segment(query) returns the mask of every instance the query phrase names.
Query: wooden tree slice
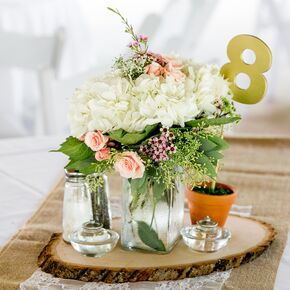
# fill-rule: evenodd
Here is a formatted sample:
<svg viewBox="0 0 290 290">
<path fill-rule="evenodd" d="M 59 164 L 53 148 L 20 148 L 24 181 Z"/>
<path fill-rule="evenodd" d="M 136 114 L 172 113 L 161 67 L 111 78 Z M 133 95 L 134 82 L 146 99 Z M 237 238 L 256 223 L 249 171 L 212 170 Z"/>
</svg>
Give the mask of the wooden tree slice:
<svg viewBox="0 0 290 290">
<path fill-rule="evenodd" d="M 92 281 L 96 282 L 101 281 L 108 283 L 117 283 L 143 281 L 154 281 L 173 280 L 209 274 L 215 271 L 222 271 L 230 269 L 251 261 L 263 253 L 270 245 L 275 238 L 275 229 L 269 224 L 249 218 L 245 218 L 236 216 L 230 216 L 226 225 L 232 232 L 232 238 L 227 246 L 218 252 L 212 253 L 198 253 L 193 251 L 186 247 L 182 241 L 179 241 L 175 248 L 169 254 L 163 255 L 159 255 L 151 253 L 135 252 L 131 252 L 123 250 L 119 243 L 113 251 L 100 258 L 92 258 L 83 256 L 78 253 L 68 244 L 63 241 L 61 233 L 53 234 L 49 243 L 43 250 L 39 256 L 38 263 L 44 272 L 50 273 L 59 278 L 74 279 L 88 282 Z M 120 221 L 115 221 L 114 227 L 117 232 L 120 227 Z"/>
</svg>

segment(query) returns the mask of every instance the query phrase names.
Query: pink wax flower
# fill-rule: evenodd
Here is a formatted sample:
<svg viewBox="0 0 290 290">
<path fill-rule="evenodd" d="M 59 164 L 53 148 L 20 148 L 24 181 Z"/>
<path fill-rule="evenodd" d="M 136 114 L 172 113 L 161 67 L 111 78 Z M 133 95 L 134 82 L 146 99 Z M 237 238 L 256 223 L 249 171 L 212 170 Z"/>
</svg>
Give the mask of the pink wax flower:
<svg viewBox="0 0 290 290">
<path fill-rule="evenodd" d="M 147 35 L 141 34 L 141 36 L 140 34 L 138 38 L 139 40 L 140 41 L 147 42 L 148 40 L 148 36 Z"/>
<path fill-rule="evenodd" d="M 162 134 L 158 137 L 154 137 L 150 139 L 149 140 L 147 144 L 145 145 L 140 146 L 139 151 L 141 154 L 149 156 L 153 161 L 157 163 L 163 161 L 167 161 L 169 158 L 168 152 L 169 153 L 171 154 L 176 152 L 176 147 L 173 143 L 173 141 L 175 137 L 173 133 L 168 131 L 168 128 L 164 127 L 160 129 L 161 133 Z"/>
<path fill-rule="evenodd" d="M 103 135 L 101 131 L 96 131 L 98 132 L 90 132 L 86 133 L 85 138 L 85 144 L 89 147 L 94 151 L 98 151 L 105 147 L 105 146 L 109 139 L 108 136 Z"/>
<path fill-rule="evenodd" d="M 116 162 L 114 166 L 115 170 L 120 173 L 121 176 L 125 178 L 130 178 L 134 179 L 142 177 L 144 173 L 145 167 L 142 160 L 136 152 L 132 152 L 126 151 L 119 155 L 120 156 Z"/>
<path fill-rule="evenodd" d="M 111 155 L 110 152 L 110 148 L 104 148 L 96 152 L 95 157 L 96 160 L 98 161 L 102 161 L 108 159 L 109 159 L 110 155 Z"/>
<path fill-rule="evenodd" d="M 133 41 L 129 43 L 128 47 L 132 48 L 133 47 L 137 47 L 139 44 L 139 42 L 137 41 Z"/>
</svg>

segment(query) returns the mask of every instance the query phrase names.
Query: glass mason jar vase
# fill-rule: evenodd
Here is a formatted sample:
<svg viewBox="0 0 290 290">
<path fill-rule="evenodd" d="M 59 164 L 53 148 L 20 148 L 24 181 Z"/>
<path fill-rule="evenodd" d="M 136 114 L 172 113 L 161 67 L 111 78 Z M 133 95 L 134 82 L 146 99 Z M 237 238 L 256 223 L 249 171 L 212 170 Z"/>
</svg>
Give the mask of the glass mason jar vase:
<svg viewBox="0 0 290 290">
<path fill-rule="evenodd" d="M 161 186 L 156 185 L 150 177 L 147 181 L 140 186 L 136 185 L 135 181 L 130 179 L 123 179 L 122 208 L 122 220 L 121 241 L 122 247 L 128 250 L 141 250 L 159 253 L 167 253 L 171 251 L 178 240 L 180 236 L 180 231 L 183 225 L 184 215 L 184 191 L 182 186 L 179 181 L 175 181 L 174 186 L 170 189 L 165 189 Z"/>
<path fill-rule="evenodd" d="M 70 236 L 75 231 L 81 228 L 83 224 L 93 219 L 107 229 L 111 229 L 111 213 L 109 201 L 109 196 L 108 179 L 106 175 L 92 174 L 87 176 L 81 173 L 65 171 L 66 175 L 66 179 L 64 191 L 63 210 L 63 239 L 67 242 L 71 242 Z M 96 181 L 102 179 L 101 187 Z M 91 183 L 96 186 L 90 186 L 89 183 Z"/>
<path fill-rule="evenodd" d="M 92 214 L 91 205 L 91 198 L 89 190 L 85 180 L 86 176 L 84 174 L 75 172 L 70 172 L 66 170 L 65 172 L 66 176 L 66 180 L 64 189 L 63 212 L 63 238 L 66 242 L 70 242 L 70 237 L 71 233 L 81 227 L 83 223 L 91 219 Z"/>
</svg>

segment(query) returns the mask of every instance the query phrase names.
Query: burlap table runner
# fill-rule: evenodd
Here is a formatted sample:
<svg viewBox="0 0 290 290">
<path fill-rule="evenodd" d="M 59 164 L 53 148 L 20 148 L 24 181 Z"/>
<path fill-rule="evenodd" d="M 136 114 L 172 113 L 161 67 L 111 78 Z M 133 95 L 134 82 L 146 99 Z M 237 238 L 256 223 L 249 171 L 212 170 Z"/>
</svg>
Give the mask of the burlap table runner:
<svg viewBox="0 0 290 290">
<path fill-rule="evenodd" d="M 250 289 L 256 290 L 273 289 L 278 266 L 285 246 L 290 218 L 290 139 L 230 138 L 231 148 L 226 155 L 223 171 L 220 175 L 219 180 L 237 186 L 239 194 L 237 204 L 244 205 L 253 205 L 253 214 L 258 217 L 275 225 L 278 235 L 276 240 L 268 251 L 256 260 L 232 271 L 231 277 L 226 282 L 224 289 Z M 20 283 L 29 278 L 37 268 L 37 257 L 49 239 L 52 232 L 61 231 L 63 183 L 61 180 L 33 216 L 26 224 L 7 244 L 0 252 L 0 289 L 18 289 Z M 119 180 L 112 178 L 110 183 L 112 192 L 118 192 L 120 188 L 118 184 Z"/>
</svg>

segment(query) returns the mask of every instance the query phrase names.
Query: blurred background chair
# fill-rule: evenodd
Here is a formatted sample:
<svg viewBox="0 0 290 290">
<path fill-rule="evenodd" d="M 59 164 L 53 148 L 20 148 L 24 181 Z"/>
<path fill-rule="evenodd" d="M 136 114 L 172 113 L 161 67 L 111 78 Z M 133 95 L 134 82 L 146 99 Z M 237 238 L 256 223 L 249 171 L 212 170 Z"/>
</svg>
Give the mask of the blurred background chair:
<svg viewBox="0 0 290 290">
<path fill-rule="evenodd" d="M 50 113 L 53 108 L 51 105 L 51 89 L 52 81 L 58 69 L 62 46 L 63 38 L 63 30 L 59 29 L 54 35 L 45 37 L 39 37 L 7 32 L 0 32 L 0 69 L 17 68 L 23 70 L 28 70 L 34 73 L 38 83 L 39 95 L 32 109 L 25 105 L 26 100 L 22 101 L 21 110 L 17 111 L 17 107 L 11 108 L 13 110 L 7 111 L 3 105 L 0 117 L 1 123 L 7 122 L 5 128 L 1 127 L 5 132 L 0 131 L 0 135 L 23 135 L 23 130 L 29 129 L 24 126 L 17 128 L 18 122 L 33 128 L 34 134 L 47 134 L 51 133 L 53 129 L 49 120 L 52 117 Z M 15 100 L 11 102 L 16 105 L 20 100 Z M 1 117 L 4 117 L 2 121 Z"/>
<path fill-rule="evenodd" d="M 66 92 L 71 94 L 77 83 L 78 74 L 82 80 L 82 75 L 89 71 L 96 66 L 96 54 L 90 40 L 93 36 L 93 32 L 82 12 L 81 6 L 78 0 L 0 0 L 0 32 L 3 36 L 0 40 L 0 59 L 6 61 L 0 67 L 0 138 L 32 135 L 39 134 L 55 134 L 63 132 L 64 128 L 68 129 L 67 122 L 62 124 L 56 120 L 65 113 L 66 104 L 63 103 L 70 95 L 59 95 Z M 70 79 L 76 83 L 71 85 Z"/>
</svg>

